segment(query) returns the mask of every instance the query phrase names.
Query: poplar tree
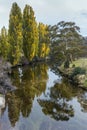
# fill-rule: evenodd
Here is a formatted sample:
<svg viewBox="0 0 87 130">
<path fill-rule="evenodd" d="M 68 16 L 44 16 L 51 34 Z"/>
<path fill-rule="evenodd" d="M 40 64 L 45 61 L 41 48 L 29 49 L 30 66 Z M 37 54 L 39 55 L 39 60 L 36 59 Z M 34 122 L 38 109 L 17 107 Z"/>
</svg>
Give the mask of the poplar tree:
<svg viewBox="0 0 87 130">
<path fill-rule="evenodd" d="M 26 5 L 23 12 L 23 49 L 25 57 L 29 60 L 27 61 L 32 61 L 32 60 L 36 55 L 37 57 L 38 51 L 38 31 L 37 24 L 35 19 L 34 12 L 31 6 L 27 5 Z"/>
<path fill-rule="evenodd" d="M 22 15 L 20 7 L 18 6 L 16 2 L 12 4 L 11 13 L 10 11 L 9 26 L 9 32 L 8 30 L 9 36 L 10 50 L 9 56 L 10 62 L 14 65 L 18 64 L 20 60 L 22 53 L 22 39 L 23 41 L 22 36 Z"/>
<path fill-rule="evenodd" d="M 4 27 L 2 27 L 0 35 L 0 54 L 6 61 L 8 57 L 9 47 L 8 38 L 8 34 L 6 28 Z"/>
<path fill-rule="evenodd" d="M 48 33 L 49 35 L 48 26 L 42 23 L 39 23 L 38 29 L 39 31 L 39 47 L 38 45 L 39 49 L 38 54 L 40 58 L 46 58 L 44 57 L 48 56 L 50 48 L 49 47 L 49 37 Z"/>
</svg>

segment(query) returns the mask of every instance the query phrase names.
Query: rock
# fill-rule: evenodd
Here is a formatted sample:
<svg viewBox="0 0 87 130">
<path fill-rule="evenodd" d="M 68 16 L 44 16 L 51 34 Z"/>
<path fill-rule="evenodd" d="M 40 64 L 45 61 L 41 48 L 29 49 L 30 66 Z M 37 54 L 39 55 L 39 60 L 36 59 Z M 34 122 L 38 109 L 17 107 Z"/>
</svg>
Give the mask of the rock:
<svg viewBox="0 0 87 130">
<path fill-rule="evenodd" d="M 0 108 L 4 108 L 5 106 L 5 99 L 4 95 L 0 95 Z"/>
<path fill-rule="evenodd" d="M 84 83 L 86 79 L 86 75 L 84 74 L 79 74 L 72 77 L 71 75 L 73 70 L 74 69 L 66 69 L 65 71 L 63 70 L 59 67 L 58 66 L 58 71 L 59 71 L 61 75 L 67 79 L 68 79 L 68 81 L 72 84 L 76 85 L 76 86 L 81 88 L 85 90 L 87 90 L 87 87 L 83 85 L 85 84 Z"/>
<path fill-rule="evenodd" d="M 74 79 L 76 83 L 81 84 L 83 84 L 85 80 L 86 76 L 84 75 L 79 75 L 81 74 L 74 76 L 74 78 L 72 79 Z"/>
<path fill-rule="evenodd" d="M 11 74 L 11 69 L 12 65 L 8 62 L 5 62 L 3 66 L 3 70 L 7 72 L 9 74 Z"/>
<path fill-rule="evenodd" d="M 2 62 L 4 61 L 0 59 L 0 93 L 1 93 L 5 94 L 6 92 L 14 90 L 15 88 L 12 84 L 10 79 L 8 75 L 8 73 L 11 73 L 11 64 L 8 62 Z"/>
</svg>

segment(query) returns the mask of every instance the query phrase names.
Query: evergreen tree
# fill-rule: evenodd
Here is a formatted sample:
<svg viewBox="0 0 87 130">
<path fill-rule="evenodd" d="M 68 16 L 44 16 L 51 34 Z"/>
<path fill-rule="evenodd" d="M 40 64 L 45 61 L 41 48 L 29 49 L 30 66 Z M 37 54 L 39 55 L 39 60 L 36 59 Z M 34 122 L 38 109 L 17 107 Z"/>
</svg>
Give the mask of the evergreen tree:
<svg viewBox="0 0 87 130">
<path fill-rule="evenodd" d="M 48 33 L 49 35 L 48 26 L 42 23 L 39 23 L 38 29 L 39 31 L 39 50 L 38 54 L 40 58 L 45 58 L 49 53 L 49 49 L 50 51 L 49 46 L 49 37 Z"/>
<path fill-rule="evenodd" d="M 8 36 L 8 35 L 7 31 L 5 27 L 4 26 L 1 30 L 0 39 L 0 55 L 4 58 L 6 59 L 4 60 L 7 60 L 9 49 Z"/>
<path fill-rule="evenodd" d="M 80 28 L 77 26 L 76 25 L 74 22 L 66 22 L 62 21 L 60 22 L 56 25 L 52 26 L 49 26 L 50 38 L 51 47 L 51 51 L 50 55 L 53 60 L 53 58 L 59 60 L 63 59 L 61 60 L 65 61 L 64 60 L 66 61 L 67 60 L 71 61 L 76 57 L 78 56 L 80 49 L 80 45 L 82 38 L 82 36 L 78 33 L 80 32 Z"/>
<path fill-rule="evenodd" d="M 32 60 L 36 55 L 37 57 L 38 49 L 38 30 L 36 21 L 34 16 L 34 12 L 31 6 L 27 5 L 26 5 L 23 12 L 23 49 L 25 57 L 29 60 L 27 61 L 32 61 Z"/>
<path fill-rule="evenodd" d="M 9 36 L 10 50 L 9 56 L 10 62 L 14 65 L 19 63 L 22 53 L 22 15 L 20 7 L 18 6 L 16 2 L 14 4 L 13 2 L 12 8 L 10 13 L 9 26 L 9 32 L 8 30 Z"/>
</svg>

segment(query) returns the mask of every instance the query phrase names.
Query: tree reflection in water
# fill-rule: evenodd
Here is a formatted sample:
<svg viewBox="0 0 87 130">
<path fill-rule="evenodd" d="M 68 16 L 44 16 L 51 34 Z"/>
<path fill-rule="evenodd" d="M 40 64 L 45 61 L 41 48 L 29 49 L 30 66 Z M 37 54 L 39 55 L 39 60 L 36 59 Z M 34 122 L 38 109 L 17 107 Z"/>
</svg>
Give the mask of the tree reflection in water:
<svg viewBox="0 0 87 130">
<path fill-rule="evenodd" d="M 38 101 L 42 108 L 42 110 L 44 113 L 45 114 L 50 116 L 50 117 L 55 119 L 56 120 L 62 120 L 60 121 L 66 120 L 66 121 L 70 119 L 70 117 L 73 117 L 74 115 L 74 109 L 72 105 L 71 106 L 70 102 L 74 96 L 75 97 L 78 93 L 79 96 L 80 91 L 76 91 L 76 89 L 71 87 L 68 83 L 64 82 L 63 82 L 60 84 L 56 83 L 51 89 L 50 87 L 50 92 L 49 97 L 51 97 L 47 100 L 43 99 L 39 99 Z"/>
<path fill-rule="evenodd" d="M 13 92 L 7 94 L 6 97 L 6 101 L 8 105 L 8 111 L 9 119 L 13 127 L 14 125 L 15 127 L 15 123 L 19 120 L 20 113 L 20 111 L 23 117 L 28 117 L 31 111 L 34 98 L 36 97 L 34 96 L 39 96 L 43 93 L 41 92 L 45 92 L 47 79 L 48 79 L 47 70 L 47 66 L 45 65 L 38 65 L 36 66 L 23 68 L 23 76 L 21 78 L 21 83 L 20 81 L 20 77 L 18 71 L 13 71 L 13 76 L 12 74 L 13 78 L 12 76 L 13 86 L 14 84 L 17 88 L 17 90 Z"/>
<path fill-rule="evenodd" d="M 20 130 L 24 129 L 27 130 L 28 128 L 32 130 L 38 130 L 50 129 L 50 127 L 51 125 L 53 130 L 54 129 L 56 122 L 58 125 L 56 128 L 60 129 L 59 128 L 59 126 L 60 122 L 57 123 L 56 121 L 65 121 L 61 123 L 64 123 L 70 119 L 71 119 L 72 124 L 75 124 L 74 119 L 76 119 L 76 116 L 73 115 L 77 115 L 78 115 L 78 111 L 77 109 L 79 109 L 79 111 L 82 115 L 83 112 L 87 112 L 87 93 L 83 91 L 83 90 L 73 86 L 73 87 L 64 79 L 63 78 L 61 82 L 58 81 L 57 83 L 57 75 L 55 79 L 53 76 L 56 75 L 51 72 L 53 71 L 48 71 L 48 66 L 43 64 L 41 65 L 42 64 L 35 66 L 30 67 L 30 66 L 23 68 L 19 68 L 22 69 L 22 73 L 20 77 L 20 74 L 18 70 L 19 69 L 13 70 L 12 79 L 13 85 L 17 87 L 17 88 L 18 89 L 13 92 L 7 93 L 6 98 L 5 96 L 6 104 L 6 105 L 2 112 L 3 115 L 1 116 L 5 117 L 5 114 L 9 114 L 7 116 L 7 125 L 5 122 L 3 129 L 1 130 L 7 130 L 7 127 L 4 126 L 8 126 L 8 130 L 9 130 L 9 126 L 13 129 L 14 126 L 14 130 L 18 129 Z M 0 121 L 4 122 L 4 118 Z M 54 71 L 54 73 L 58 74 L 58 73 Z M 75 102 L 74 101 L 73 103 L 74 99 L 76 99 Z M 74 105 L 77 105 L 77 108 L 75 108 L 76 106 Z M 52 82 L 49 81 L 52 79 Z M 82 120 L 84 119 L 81 116 Z M 10 120 L 11 126 L 9 123 Z M 48 81 L 48 77 L 49 75 L 49 79 Z M 50 117 L 52 118 L 48 118 L 48 116 Z M 79 108 L 78 108 L 78 104 L 79 106 Z M 77 116 L 77 120 L 78 118 L 78 116 Z M 69 124 L 70 126 L 72 125 L 70 124 Z M 79 103 L 81 104 L 80 106 Z M 82 108 L 82 112 L 81 110 Z M 72 121 L 73 119 L 73 123 Z"/>
</svg>

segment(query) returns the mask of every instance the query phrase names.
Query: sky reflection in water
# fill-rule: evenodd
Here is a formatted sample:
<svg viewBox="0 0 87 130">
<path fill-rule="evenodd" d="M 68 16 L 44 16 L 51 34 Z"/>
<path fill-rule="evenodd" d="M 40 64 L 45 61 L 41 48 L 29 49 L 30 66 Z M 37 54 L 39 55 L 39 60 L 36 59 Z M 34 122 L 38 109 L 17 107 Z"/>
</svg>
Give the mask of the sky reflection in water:
<svg viewBox="0 0 87 130">
<path fill-rule="evenodd" d="M 58 75 L 54 74 L 52 71 L 47 65 L 43 64 L 39 65 L 39 64 L 36 66 L 17 69 L 16 68 L 13 72 L 12 77 L 13 86 L 14 85 L 18 88 L 16 91 L 9 93 L 5 96 L 5 100 L 6 104 L 5 103 L 5 108 L 2 108 L 1 112 L 0 123 L 0 130 L 87 130 L 87 94 L 86 92 L 81 90 L 82 89 L 77 89 L 73 87 Z M 19 71 L 21 69 L 22 69 L 22 73 L 21 75 Z"/>
</svg>

